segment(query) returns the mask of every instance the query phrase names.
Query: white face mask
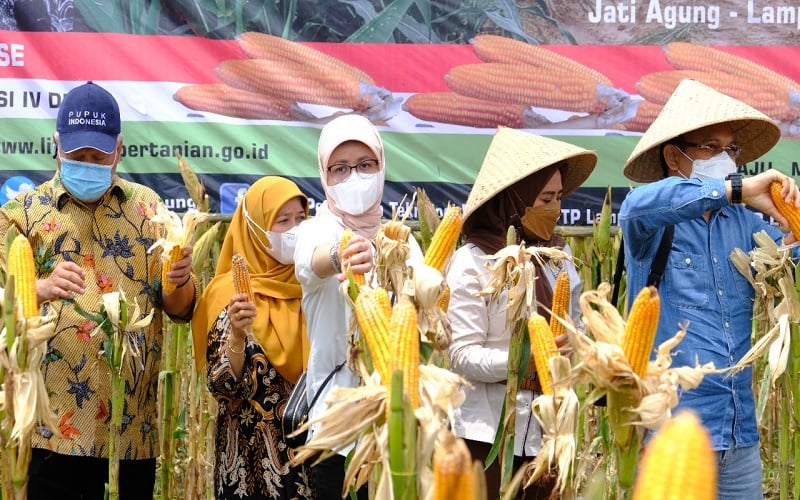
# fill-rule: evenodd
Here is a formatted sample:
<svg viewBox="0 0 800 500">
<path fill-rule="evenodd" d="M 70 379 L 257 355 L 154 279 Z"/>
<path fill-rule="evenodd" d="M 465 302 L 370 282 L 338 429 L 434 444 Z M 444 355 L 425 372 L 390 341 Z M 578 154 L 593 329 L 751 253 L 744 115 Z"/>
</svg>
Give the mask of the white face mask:
<svg viewBox="0 0 800 500">
<path fill-rule="evenodd" d="M 357 175 L 352 175 L 345 181 L 328 188 L 331 197 L 339 209 L 353 216 L 361 215 L 380 200 L 381 187 L 379 173 L 375 173 L 367 176 Z"/>
<path fill-rule="evenodd" d="M 295 263 L 293 258 L 296 242 L 296 226 L 282 233 L 265 230 L 249 216 L 244 200 L 242 200 L 242 211 L 252 236 L 258 241 L 264 251 L 282 264 L 289 265 Z M 269 244 L 264 242 L 265 237 Z"/>
<path fill-rule="evenodd" d="M 692 160 L 692 172 L 690 177 L 703 180 L 708 179 L 724 179 L 730 174 L 737 172 L 737 167 L 735 161 L 731 158 L 727 152 L 723 151 L 709 159 L 692 159 L 681 150 L 679 150 L 686 158 Z"/>
<path fill-rule="evenodd" d="M 266 235 L 271 243 L 271 248 L 264 250 L 279 262 L 285 265 L 289 265 L 295 263 L 293 258 L 296 244 L 297 234 L 297 226 L 281 233 L 270 231 L 266 231 Z"/>
</svg>

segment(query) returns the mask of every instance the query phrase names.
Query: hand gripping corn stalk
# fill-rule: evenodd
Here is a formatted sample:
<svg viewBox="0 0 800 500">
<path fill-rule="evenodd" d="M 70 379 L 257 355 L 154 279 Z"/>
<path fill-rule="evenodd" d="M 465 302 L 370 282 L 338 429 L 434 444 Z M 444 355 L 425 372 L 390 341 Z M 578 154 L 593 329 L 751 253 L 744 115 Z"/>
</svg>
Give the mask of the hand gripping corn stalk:
<svg viewBox="0 0 800 500">
<path fill-rule="evenodd" d="M 581 306 L 586 332 L 582 332 L 572 325 L 567 324 L 567 333 L 579 360 L 572 370 L 573 381 L 591 383 L 596 388 L 588 398 L 590 403 L 603 395 L 608 396 L 607 417 L 612 433 L 610 456 L 614 460 L 607 463 L 606 494 L 617 496 L 627 494 L 633 485 L 640 452 L 642 428 L 657 429 L 671 416 L 671 410 L 678 404 L 678 387 L 687 390 L 696 388 L 707 373 L 721 373 L 711 364 L 671 368 L 672 358 L 670 354 L 685 336 L 688 325 L 684 324 L 675 335 L 658 346 L 655 359 L 649 362 L 650 352 L 653 346 L 654 315 L 657 326 L 658 304 L 657 293 L 654 288 L 644 288 L 637 296 L 627 320 L 623 320 L 616 307 L 607 301 L 610 284 L 602 283 L 598 289 L 584 292 L 581 297 Z"/>
<path fill-rule="evenodd" d="M 756 392 L 756 416 L 761 429 L 777 429 L 777 453 L 765 453 L 764 471 L 775 471 L 770 476 L 782 498 L 796 497 L 800 490 L 796 484 L 796 472 L 800 463 L 800 426 L 796 420 L 800 410 L 800 386 L 797 376 L 800 365 L 800 299 L 793 260 L 794 245 L 777 245 L 768 234 L 762 231 L 753 235 L 757 246 L 747 254 L 737 247 L 730 256 L 733 264 L 754 288 L 753 333 L 754 345 L 732 369 L 733 374 L 752 365 L 754 382 L 758 388 Z M 793 233 L 797 228 L 792 220 L 797 218 L 793 208 L 785 207 L 778 186 L 776 204 L 790 221 Z M 768 434 L 761 444 L 775 440 L 775 436 Z"/>
<path fill-rule="evenodd" d="M 147 251 L 150 252 L 158 247 L 162 248 L 161 260 L 162 264 L 161 280 L 164 293 L 168 294 L 173 292 L 179 285 L 167 278 L 167 274 L 171 269 L 172 265 L 181 259 L 183 247 L 193 244 L 196 226 L 208 219 L 208 213 L 202 213 L 195 209 L 191 209 L 185 212 L 182 219 L 175 213 L 166 208 L 164 204 L 159 204 L 154 212 L 148 207 L 143 207 L 150 222 L 161 226 L 161 236 Z"/>
<path fill-rule="evenodd" d="M 130 363 L 126 361 L 126 353 L 135 357 L 140 357 L 136 345 L 130 338 L 151 323 L 154 313 L 154 309 L 144 316 L 141 312 L 138 303 L 134 301 L 132 307 L 122 290 L 103 294 L 99 306 L 99 311 L 95 313 L 86 311 L 74 304 L 76 311 L 84 317 L 93 321 L 98 325 L 90 335 L 94 336 L 100 332 L 104 333 L 103 348 L 100 354 L 110 370 L 111 388 L 111 419 L 109 425 L 108 448 L 109 470 L 109 478 L 106 488 L 106 499 L 119 500 L 119 468 L 120 454 L 125 451 L 119 449 L 119 443 L 125 400 L 126 363 L 130 368 Z"/>
<path fill-rule="evenodd" d="M 39 316 L 35 286 L 36 276 L 32 251 L 28 239 L 12 230 L 7 236 L 8 259 L 8 273 L 4 290 L 0 289 L 0 296 L 4 322 L 0 337 L 0 451 L 0 474 L 2 499 L 23 499 L 27 497 L 28 470 L 31 454 L 31 436 L 37 421 L 60 437 L 58 418 L 50 408 L 48 395 L 41 370 L 41 364 L 47 349 L 47 342 L 55 333 L 55 312 L 51 309 L 47 316 Z"/>
</svg>

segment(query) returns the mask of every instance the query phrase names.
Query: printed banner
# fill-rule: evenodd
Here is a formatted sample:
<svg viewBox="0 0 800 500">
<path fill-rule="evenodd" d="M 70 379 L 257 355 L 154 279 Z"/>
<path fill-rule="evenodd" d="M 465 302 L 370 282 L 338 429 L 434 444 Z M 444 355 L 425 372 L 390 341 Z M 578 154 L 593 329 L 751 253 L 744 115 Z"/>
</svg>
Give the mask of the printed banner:
<svg viewBox="0 0 800 500">
<path fill-rule="evenodd" d="M 166 2 L 165 11 L 149 13 L 161 21 L 151 34 L 130 34 L 137 25 L 130 16 L 113 25 L 102 8 L 89 16 L 81 0 L 62 19 L 53 14 L 63 2 L 50 1 L 50 21 L 89 31 L 106 25 L 111 32 L 18 32 L 20 13 L 0 13 L 0 81 L 0 203 L 52 176 L 55 168 L 53 135 L 54 120 L 63 95 L 75 85 L 92 79 L 117 96 L 122 114 L 124 150 L 119 173 L 154 188 L 173 210 L 182 210 L 192 205 L 178 172 L 177 151 L 202 178 L 215 212 L 230 213 L 249 184 L 263 175 L 281 175 L 294 179 L 316 204 L 323 200 L 316 157 L 319 129 L 332 117 L 342 113 L 362 113 L 378 125 L 387 148 L 385 215 L 404 214 L 415 188 L 423 187 L 438 207 L 465 202 L 496 126 L 521 128 L 595 150 L 600 157 L 596 169 L 580 189 L 563 201 L 562 225 L 589 225 L 598 215 L 608 185 L 612 187 L 615 213 L 630 184 L 620 170 L 641 134 L 682 78 L 694 78 L 757 108 L 780 123 L 784 137 L 770 153 L 740 169 L 747 176 L 773 167 L 792 175 L 800 173 L 796 152 L 800 98 L 800 49 L 783 43 L 800 29 L 798 7 L 725 2 L 687 7 L 660 2 L 583 2 L 561 6 L 548 17 L 539 15 L 533 5 L 485 17 L 504 29 L 487 29 L 461 40 L 442 40 L 443 28 L 428 20 L 431 30 L 426 43 L 412 7 L 394 23 L 391 37 L 369 35 L 389 14 L 357 10 L 365 22 L 353 25 L 352 13 L 340 15 L 351 24 L 346 41 L 334 41 L 330 30 L 302 34 L 308 41 L 294 41 L 230 23 L 206 23 L 222 30 L 180 35 L 182 26 L 173 13 L 183 2 Z M 533 33 L 553 43 L 537 45 Z M 279 12 L 262 14 L 265 22 Z"/>
</svg>

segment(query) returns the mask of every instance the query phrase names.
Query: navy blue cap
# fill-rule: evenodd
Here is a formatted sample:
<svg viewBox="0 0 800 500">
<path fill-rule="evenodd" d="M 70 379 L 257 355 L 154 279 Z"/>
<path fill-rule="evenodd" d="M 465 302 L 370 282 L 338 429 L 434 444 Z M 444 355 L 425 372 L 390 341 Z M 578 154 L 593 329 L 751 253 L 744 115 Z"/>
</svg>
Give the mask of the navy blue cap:
<svg viewBox="0 0 800 500">
<path fill-rule="evenodd" d="M 106 90 L 90 81 L 85 84 L 75 88 L 68 92 L 60 105 L 56 122 L 56 127 L 63 152 L 69 153 L 85 147 L 89 147 L 107 153 L 114 152 L 121 129 L 119 108 L 116 99 Z"/>
</svg>

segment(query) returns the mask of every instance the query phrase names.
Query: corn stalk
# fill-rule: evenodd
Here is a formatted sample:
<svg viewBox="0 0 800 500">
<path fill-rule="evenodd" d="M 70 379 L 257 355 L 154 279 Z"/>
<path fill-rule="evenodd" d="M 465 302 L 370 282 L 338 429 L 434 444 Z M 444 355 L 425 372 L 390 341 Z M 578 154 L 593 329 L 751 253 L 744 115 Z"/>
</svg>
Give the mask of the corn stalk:
<svg viewBox="0 0 800 500">
<path fill-rule="evenodd" d="M 82 309 L 77 303 L 73 304 L 77 312 L 84 317 L 93 321 L 98 325 L 91 335 L 93 336 L 100 332 L 104 333 L 102 356 L 109 369 L 111 380 L 111 420 L 109 424 L 108 445 L 109 477 L 105 492 L 105 498 L 112 500 L 119 500 L 119 475 L 121 427 L 125 401 L 125 377 L 123 373 L 127 353 L 134 356 L 138 355 L 128 336 L 129 332 L 138 331 L 151 323 L 154 311 L 142 316 L 138 304 L 134 302 L 133 310 L 129 310 L 130 304 L 122 291 L 102 294 L 99 313 L 91 313 Z"/>
</svg>

